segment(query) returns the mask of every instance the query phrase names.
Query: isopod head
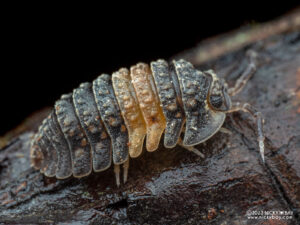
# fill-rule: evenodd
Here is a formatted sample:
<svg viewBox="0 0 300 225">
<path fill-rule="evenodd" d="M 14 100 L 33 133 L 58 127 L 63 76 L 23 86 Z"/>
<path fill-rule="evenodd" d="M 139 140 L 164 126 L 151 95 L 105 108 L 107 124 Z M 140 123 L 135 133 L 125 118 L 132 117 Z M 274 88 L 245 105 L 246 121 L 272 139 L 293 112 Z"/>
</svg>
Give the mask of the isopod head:
<svg viewBox="0 0 300 225">
<path fill-rule="evenodd" d="M 224 112 L 228 111 L 231 107 L 231 100 L 229 95 L 227 92 L 227 85 L 223 79 L 218 78 L 216 74 L 211 70 L 209 70 L 204 72 L 204 74 L 211 77 L 212 81 L 211 80 L 208 96 L 208 102 L 209 106 L 212 110 Z"/>
</svg>

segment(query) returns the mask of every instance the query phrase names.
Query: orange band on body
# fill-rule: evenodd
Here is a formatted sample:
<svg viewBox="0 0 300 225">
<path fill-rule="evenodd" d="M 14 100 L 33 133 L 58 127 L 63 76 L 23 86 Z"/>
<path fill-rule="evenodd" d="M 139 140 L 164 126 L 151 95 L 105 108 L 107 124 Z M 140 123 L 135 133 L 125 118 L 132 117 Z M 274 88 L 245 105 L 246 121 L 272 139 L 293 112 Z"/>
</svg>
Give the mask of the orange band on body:
<svg viewBox="0 0 300 225">
<path fill-rule="evenodd" d="M 135 66 L 132 66 L 130 75 L 140 107 L 146 123 L 147 131 L 146 149 L 149 151 L 155 151 L 158 147 L 162 133 L 163 133 L 166 126 L 166 122 L 159 100 L 155 87 L 154 82 L 151 71 L 148 65 L 143 63 L 140 63 Z"/>
<path fill-rule="evenodd" d="M 140 110 L 137 98 L 135 94 L 134 88 L 132 84 L 128 69 L 123 68 L 118 71 L 112 74 L 112 80 L 115 94 L 123 117 L 128 131 L 129 137 L 129 151 L 130 157 L 134 158 L 139 156 L 142 152 L 143 144 L 146 133 L 146 126 L 141 110 Z"/>
</svg>

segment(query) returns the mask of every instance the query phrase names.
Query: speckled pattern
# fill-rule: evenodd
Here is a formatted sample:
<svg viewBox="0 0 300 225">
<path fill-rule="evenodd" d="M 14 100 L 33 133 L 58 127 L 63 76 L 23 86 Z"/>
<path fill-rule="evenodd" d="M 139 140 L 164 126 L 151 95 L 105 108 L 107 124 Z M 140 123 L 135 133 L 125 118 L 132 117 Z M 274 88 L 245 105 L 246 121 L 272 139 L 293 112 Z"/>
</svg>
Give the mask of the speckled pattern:
<svg viewBox="0 0 300 225">
<path fill-rule="evenodd" d="M 71 154 L 73 177 L 80 177 L 88 175 L 92 171 L 91 154 L 91 148 L 86 136 L 81 127 L 78 119 L 75 112 L 72 102 L 72 94 L 64 95 L 57 101 L 55 105 L 56 113 L 59 124 L 66 139 L 68 143 Z"/>
<path fill-rule="evenodd" d="M 131 80 L 135 90 L 139 103 L 140 108 L 143 114 L 146 124 L 147 128 L 146 149 L 149 151 L 155 151 L 158 147 L 162 133 L 164 132 L 166 122 L 163 114 L 154 84 L 153 78 L 150 69 L 148 65 L 143 63 L 139 63 L 135 66 L 132 66 L 130 76 L 131 74 Z"/>
<path fill-rule="evenodd" d="M 146 124 L 143 116 L 133 87 L 128 69 L 123 68 L 116 72 L 112 74 L 112 81 L 116 97 L 129 134 L 129 153 L 131 157 L 138 157 L 142 152 L 144 139 L 146 134 Z"/>
<path fill-rule="evenodd" d="M 211 70 L 209 74 L 195 69 L 191 63 L 183 60 L 174 61 L 169 64 L 163 60 L 158 60 L 149 64 L 139 63 L 128 69 L 122 68 L 111 75 L 105 74 L 101 75 L 91 83 L 83 83 L 71 93 L 62 96 L 55 104 L 54 110 L 49 117 L 45 119 L 32 143 L 31 158 L 32 165 L 47 176 L 63 179 L 72 175 L 79 178 L 88 175 L 93 171 L 97 172 L 105 170 L 110 167 L 112 160 L 114 165 L 124 164 L 130 157 L 135 158 L 141 155 L 145 138 L 146 136 L 146 150 L 150 152 L 154 151 L 158 148 L 161 138 L 164 137 L 164 147 L 173 148 L 179 143 L 181 133 L 184 132 L 183 145 L 192 146 L 203 142 L 216 133 L 223 124 L 226 113 L 212 110 L 209 105 L 208 100 L 210 91 L 214 92 L 219 91 L 222 86 L 217 77 Z"/>
<path fill-rule="evenodd" d="M 225 119 L 225 113 L 211 110 L 208 105 L 207 98 L 211 81 L 205 74 L 198 70 L 194 69 L 192 64 L 183 60 L 179 60 L 174 63 L 179 82 L 182 95 L 182 100 L 186 118 L 186 123 L 185 134 L 183 144 L 188 146 L 192 146 L 202 142 L 206 140 L 216 133 L 222 125 Z"/>
<path fill-rule="evenodd" d="M 49 127 L 52 132 L 52 136 L 49 136 L 49 138 L 55 148 L 56 149 L 58 158 L 56 159 L 58 160 L 57 164 L 56 177 L 60 179 L 66 178 L 72 175 L 72 168 L 71 155 L 66 139 L 65 139 L 60 127 L 58 123 L 57 117 L 54 109 L 51 113 L 51 119 L 49 122 Z"/>
<path fill-rule="evenodd" d="M 151 68 L 155 82 L 158 93 L 159 98 L 161 102 L 162 109 L 167 122 L 165 130 L 164 139 L 164 146 L 170 148 L 174 147 L 177 143 L 184 123 L 184 113 L 182 108 L 180 105 L 176 92 L 175 87 L 172 81 L 172 78 L 169 72 L 169 67 L 168 63 L 164 60 L 158 60 L 151 63 Z"/>
<path fill-rule="evenodd" d="M 49 138 L 50 137 L 52 136 L 52 133 L 49 127 L 49 122 L 51 119 L 50 115 L 45 121 L 44 119 L 44 123 L 40 132 L 41 136 L 41 141 L 40 139 L 39 145 L 41 149 L 46 149 L 47 154 L 49 162 L 47 166 L 45 167 L 46 171 L 45 170 L 45 175 L 49 177 L 52 177 L 56 175 L 57 161 L 57 153 L 52 143 Z"/>
<path fill-rule="evenodd" d="M 96 79 L 93 83 L 93 90 L 95 98 L 100 115 L 109 134 L 112 142 L 113 160 L 114 164 L 121 164 L 125 162 L 128 158 L 128 133 L 123 119 L 120 112 L 117 101 L 114 94 L 110 75 L 103 74 Z"/>
<path fill-rule="evenodd" d="M 111 141 L 101 119 L 93 96 L 92 85 L 89 83 L 82 83 L 79 88 L 73 90 L 73 101 L 77 116 L 91 146 L 92 152 L 93 170 L 97 172 L 107 169 L 111 163 Z"/>
</svg>

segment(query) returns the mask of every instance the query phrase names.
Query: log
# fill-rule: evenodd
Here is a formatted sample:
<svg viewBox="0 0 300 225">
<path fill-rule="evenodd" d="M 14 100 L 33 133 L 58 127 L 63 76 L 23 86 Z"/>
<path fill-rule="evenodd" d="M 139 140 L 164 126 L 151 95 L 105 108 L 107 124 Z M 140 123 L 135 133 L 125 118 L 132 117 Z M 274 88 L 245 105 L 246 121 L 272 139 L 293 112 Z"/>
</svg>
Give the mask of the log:
<svg viewBox="0 0 300 225">
<path fill-rule="evenodd" d="M 252 28 L 244 28 L 206 41 L 195 48 L 179 54 L 172 58 L 184 58 L 191 61 L 201 70 L 212 68 L 232 85 L 246 65 L 245 51 L 252 49 L 258 53 L 259 61 L 259 68 L 244 90 L 233 99 L 248 102 L 261 111 L 265 118 L 266 152 L 266 163 L 262 162 L 258 151 L 254 120 L 242 113 L 235 113 L 228 115 L 224 125 L 233 134 L 218 133 L 205 143 L 197 146 L 206 156 L 204 160 L 179 147 L 172 149 L 166 149 L 161 145 L 158 150 L 152 153 L 144 152 L 140 158 L 130 160 L 129 179 L 127 183 L 118 188 L 115 184 L 113 168 L 101 173 L 94 173 L 87 177 L 80 179 L 71 178 L 66 180 L 58 180 L 44 176 L 29 166 L 29 143 L 35 130 L 43 118 L 49 113 L 49 109 L 37 112 L 16 130 L 1 138 L 0 163 L 0 223 L 7 224 L 54 224 L 207 224 L 300 224 L 300 43 L 300 10 L 296 11 L 278 20 Z M 262 211 L 283 211 L 291 214 L 291 219 L 279 220 L 275 218 L 260 220 L 248 218 L 247 213 Z"/>
</svg>

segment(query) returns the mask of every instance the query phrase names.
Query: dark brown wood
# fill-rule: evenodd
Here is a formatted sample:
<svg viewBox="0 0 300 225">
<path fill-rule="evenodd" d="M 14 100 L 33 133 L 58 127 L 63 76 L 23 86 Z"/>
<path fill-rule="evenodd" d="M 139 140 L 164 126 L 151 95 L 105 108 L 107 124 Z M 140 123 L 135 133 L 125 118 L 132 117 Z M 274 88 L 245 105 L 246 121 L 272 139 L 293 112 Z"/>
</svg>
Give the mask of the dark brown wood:
<svg viewBox="0 0 300 225">
<path fill-rule="evenodd" d="M 258 150 L 254 122 L 246 114 L 236 113 L 228 116 L 224 125 L 232 134 L 218 133 L 204 144 L 198 146 L 206 156 L 204 160 L 179 147 L 172 149 L 166 149 L 161 146 L 157 151 L 152 153 L 144 152 L 141 157 L 131 160 L 130 165 L 128 182 L 119 188 L 115 185 L 113 168 L 101 173 L 95 173 L 82 179 L 57 180 L 53 178 L 47 178 L 30 167 L 29 158 L 29 142 L 34 130 L 45 115 L 44 111 L 27 120 L 26 126 L 22 125 L 21 132 L 2 138 L 3 147 L 0 151 L 0 222 L 10 224 L 38 223 L 51 224 L 55 223 L 76 224 L 109 224 L 113 223 L 128 224 L 300 224 L 300 70 L 300 38 L 299 23 L 300 13 L 296 11 L 292 15 L 280 19 L 281 24 L 284 20 L 290 21 L 292 16 L 294 22 L 286 24 L 284 29 L 274 33 L 261 29 L 261 33 L 255 32 L 264 38 L 253 38 L 251 42 L 229 49 L 224 39 L 236 41 L 236 32 L 204 43 L 218 43 L 217 50 L 210 49 L 201 45 L 192 51 L 176 56 L 176 58 L 184 57 L 194 62 L 201 69 L 213 68 L 232 85 L 246 64 L 245 53 L 250 48 L 258 53 L 260 65 L 257 72 L 244 89 L 235 99 L 249 102 L 262 112 L 265 118 L 266 148 L 266 164 L 262 163 Z M 246 215 L 247 211 L 262 211 L 260 210 L 293 211 L 293 218 L 288 220 L 249 220 Z M 206 54 L 213 54 L 204 60 L 195 59 L 201 49 L 206 49 Z M 243 29 L 237 32 L 247 34 L 251 33 L 251 29 Z M 217 59 L 212 55 L 217 51 L 222 52 Z M 274 21 L 267 25 L 278 26 Z"/>
</svg>

